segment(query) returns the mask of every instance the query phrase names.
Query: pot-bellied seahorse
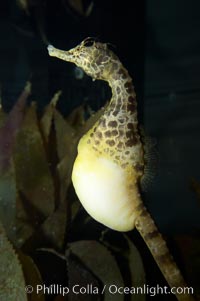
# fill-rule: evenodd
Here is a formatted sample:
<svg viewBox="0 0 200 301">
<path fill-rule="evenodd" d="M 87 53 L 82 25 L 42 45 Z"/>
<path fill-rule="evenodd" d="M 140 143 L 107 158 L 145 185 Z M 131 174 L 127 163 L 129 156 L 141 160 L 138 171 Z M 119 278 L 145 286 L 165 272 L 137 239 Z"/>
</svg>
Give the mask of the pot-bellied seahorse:
<svg viewBox="0 0 200 301">
<path fill-rule="evenodd" d="M 135 226 L 142 236 L 170 287 L 185 287 L 186 285 L 178 267 L 171 256 L 164 240 L 143 203 L 140 192 L 140 183 L 144 175 L 144 148 L 141 141 L 138 129 L 137 109 L 136 96 L 130 75 L 124 67 L 117 56 L 109 49 L 107 45 L 90 39 L 86 39 L 77 46 L 69 51 L 65 51 L 57 49 L 51 45 L 48 46 L 49 55 L 69 62 L 73 62 L 95 80 L 97 79 L 107 81 L 112 91 L 112 98 L 99 119 L 94 125 L 80 140 L 78 147 L 78 154 L 73 167 L 72 180 L 75 190 L 82 204 L 88 213 L 96 220 L 112 229 L 120 231 L 131 231 Z M 178 301 L 192 301 L 193 297 L 188 294 L 176 294 Z"/>
</svg>

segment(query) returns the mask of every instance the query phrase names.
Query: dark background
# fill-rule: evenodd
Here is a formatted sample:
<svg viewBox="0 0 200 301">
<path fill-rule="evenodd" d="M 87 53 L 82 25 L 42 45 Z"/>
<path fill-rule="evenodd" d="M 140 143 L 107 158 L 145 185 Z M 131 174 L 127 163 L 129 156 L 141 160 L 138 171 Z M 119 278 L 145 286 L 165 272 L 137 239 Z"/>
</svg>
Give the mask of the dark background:
<svg viewBox="0 0 200 301">
<path fill-rule="evenodd" d="M 101 41 L 111 43 L 114 50 L 129 71 L 133 79 L 137 94 L 139 115 L 140 122 L 144 124 L 147 134 L 156 139 L 159 156 L 158 173 L 153 185 L 146 194 L 145 201 L 148 208 L 163 233 L 170 234 L 193 232 L 199 229 L 200 203 L 191 187 L 192 178 L 200 181 L 200 67 L 200 2 L 176 0 L 162 1 L 157 0 L 151 1 L 110 1 L 106 0 L 94 1 L 91 13 L 86 17 L 87 8 L 91 5 L 91 1 L 82 1 L 84 8 L 81 12 L 71 6 L 72 1 L 35 1 L 31 0 L 27 13 L 18 6 L 15 1 L 0 1 L 0 77 L 2 100 L 4 109 L 9 111 L 15 102 L 26 81 L 30 79 L 33 84 L 33 91 L 31 100 L 36 100 L 40 111 L 48 103 L 55 92 L 61 88 L 63 93 L 58 106 L 64 115 L 70 113 L 72 109 L 83 103 L 89 104 L 93 110 L 99 109 L 111 95 L 105 82 L 93 82 L 90 78 L 80 72 L 74 65 L 63 62 L 48 56 L 46 47 L 49 42 L 58 48 L 67 49 L 75 46 L 87 36 L 96 37 Z"/>
</svg>

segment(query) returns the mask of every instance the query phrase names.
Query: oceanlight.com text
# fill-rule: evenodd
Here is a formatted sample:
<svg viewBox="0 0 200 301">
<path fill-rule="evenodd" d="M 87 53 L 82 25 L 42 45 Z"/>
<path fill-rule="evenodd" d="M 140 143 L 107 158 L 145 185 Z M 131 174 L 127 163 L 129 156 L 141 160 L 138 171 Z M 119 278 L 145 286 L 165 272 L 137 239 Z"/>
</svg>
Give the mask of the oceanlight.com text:
<svg viewBox="0 0 200 301">
<path fill-rule="evenodd" d="M 77 295 L 90 294 L 103 294 L 107 292 L 112 295 L 118 295 L 116 294 L 125 295 L 149 295 L 153 297 L 157 295 L 170 294 L 178 294 L 176 295 L 184 294 L 188 295 L 189 294 L 193 294 L 193 287 L 174 287 L 170 288 L 166 286 L 162 286 L 158 285 L 154 286 L 150 286 L 147 284 L 142 285 L 144 286 L 132 287 L 122 286 L 118 286 L 114 284 L 105 284 L 102 288 L 89 284 L 82 286 L 78 284 L 73 285 L 72 287 L 64 286 L 57 284 L 51 284 L 50 286 L 42 285 L 36 285 L 36 287 L 29 285 L 25 287 L 26 294 L 30 294 L 34 292 L 37 294 L 52 295 L 60 295 L 64 296 L 70 293 Z"/>
</svg>

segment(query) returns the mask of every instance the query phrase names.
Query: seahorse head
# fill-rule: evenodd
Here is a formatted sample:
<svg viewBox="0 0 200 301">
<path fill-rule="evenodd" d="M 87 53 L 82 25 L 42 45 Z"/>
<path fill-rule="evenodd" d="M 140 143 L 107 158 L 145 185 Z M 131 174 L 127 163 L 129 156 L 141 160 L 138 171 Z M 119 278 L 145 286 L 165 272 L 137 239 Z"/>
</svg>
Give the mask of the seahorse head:
<svg viewBox="0 0 200 301">
<path fill-rule="evenodd" d="M 94 79 L 108 80 L 109 76 L 113 74 L 113 70 L 116 69 L 119 63 L 117 56 L 109 49 L 107 44 L 97 42 L 90 38 L 86 38 L 88 39 L 83 40 L 79 45 L 73 48 L 68 51 L 63 51 L 57 49 L 51 45 L 48 46 L 49 55 L 58 57 L 63 60 L 75 63 L 79 67 L 84 70 L 86 74 L 90 76 Z"/>
</svg>

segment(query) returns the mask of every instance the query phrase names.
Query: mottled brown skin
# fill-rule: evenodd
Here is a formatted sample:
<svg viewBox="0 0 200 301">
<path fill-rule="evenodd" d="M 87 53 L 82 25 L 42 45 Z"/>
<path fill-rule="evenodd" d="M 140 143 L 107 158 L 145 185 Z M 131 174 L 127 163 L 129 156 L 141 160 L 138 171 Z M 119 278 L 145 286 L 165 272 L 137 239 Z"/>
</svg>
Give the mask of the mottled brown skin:
<svg viewBox="0 0 200 301">
<path fill-rule="evenodd" d="M 153 220 L 143 204 L 139 192 L 140 182 L 144 173 L 144 152 L 138 130 L 137 109 L 136 96 L 131 78 L 116 55 L 104 44 L 94 41 L 90 39 L 86 39 L 78 46 L 68 51 L 59 50 L 50 45 L 48 48 L 50 55 L 74 63 L 85 71 L 90 76 L 94 79 L 98 79 L 107 81 L 112 91 L 112 97 L 109 104 L 105 109 L 104 113 L 88 133 L 82 139 L 81 143 L 86 143 L 98 153 L 103 154 L 111 159 L 125 169 L 133 169 L 135 177 L 133 180 L 137 184 L 138 194 L 138 198 L 135 202 L 135 214 L 137 217 L 134 225 L 140 233 L 167 281 L 170 287 L 185 287 L 186 284 L 178 268 L 171 255 L 163 238 L 159 232 Z M 180 295 L 176 294 L 178 301 L 191 301 L 195 299 L 190 295 Z"/>
<path fill-rule="evenodd" d="M 94 79 L 100 79 L 108 82 L 112 90 L 112 99 L 102 115 L 90 132 L 90 138 L 87 134 L 87 143 L 92 144 L 94 149 L 100 152 L 103 152 L 112 157 L 119 164 L 125 166 L 134 165 L 138 180 L 142 177 L 144 164 L 143 153 L 143 147 L 138 132 L 137 107 L 136 96 L 132 82 L 132 80 L 127 71 L 123 66 L 116 55 L 105 44 L 94 42 L 92 46 L 87 46 L 88 40 L 85 40 L 79 45 L 68 52 L 57 50 L 52 46 L 49 46 L 50 55 L 58 57 L 63 60 L 72 61 Z"/>
</svg>

